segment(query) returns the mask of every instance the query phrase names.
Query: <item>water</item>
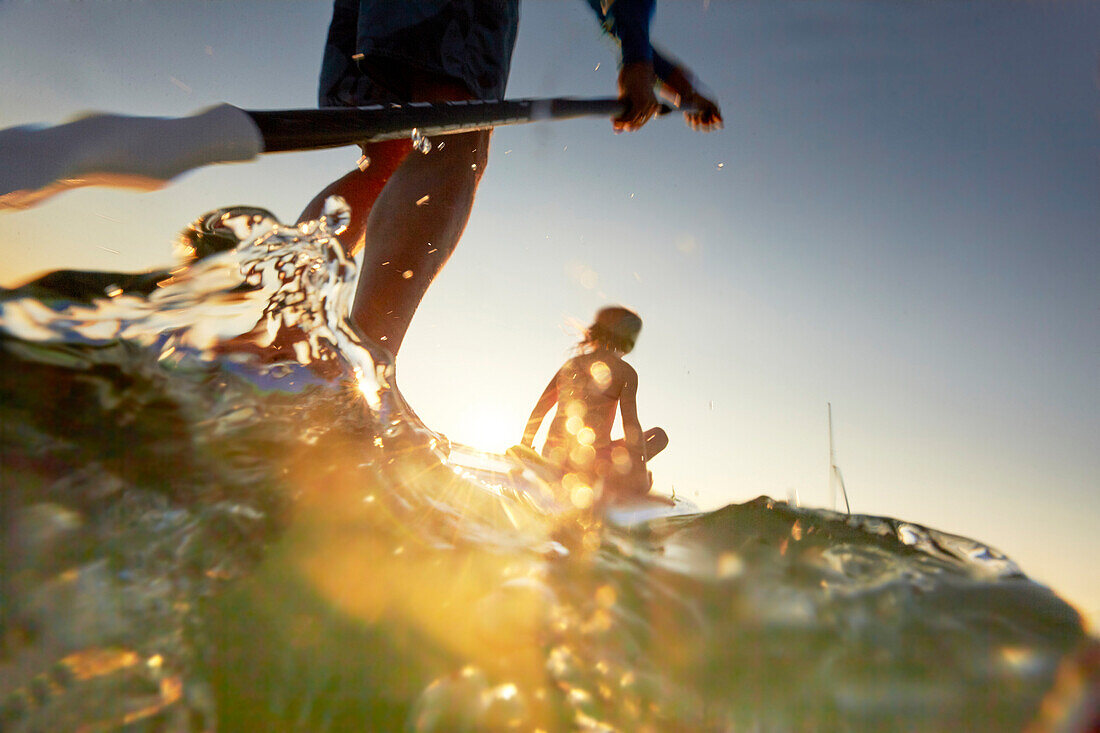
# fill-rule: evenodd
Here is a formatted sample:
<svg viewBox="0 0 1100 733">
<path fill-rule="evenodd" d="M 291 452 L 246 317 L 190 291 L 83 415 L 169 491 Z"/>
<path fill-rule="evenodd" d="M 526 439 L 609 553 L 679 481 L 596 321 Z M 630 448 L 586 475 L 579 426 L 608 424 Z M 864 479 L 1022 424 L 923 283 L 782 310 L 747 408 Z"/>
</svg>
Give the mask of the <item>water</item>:
<svg viewBox="0 0 1100 733">
<path fill-rule="evenodd" d="M 618 523 L 555 499 L 553 488 L 463 463 L 462 452 L 422 425 L 394 387 L 394 371 L 384 352 L 362 340 L 345 320 L 356 273 L 331 236 L 347 222 L 347 212 L 334 200 L 319 222 L 287 228 L 262 209 L 229 209 L 200 218 L 183 236 L 188 256 L 170 273 L 65 273 L 0 298 L 3 567 L 1 604 L 0 725 L 5 731 L 76 730 L 940 730 L 1086 729 L 1098 656 L 1073 609 L 991 547 L 902 521 L 795 507 L 766 497 L 714 511 Z"/>
</svg>

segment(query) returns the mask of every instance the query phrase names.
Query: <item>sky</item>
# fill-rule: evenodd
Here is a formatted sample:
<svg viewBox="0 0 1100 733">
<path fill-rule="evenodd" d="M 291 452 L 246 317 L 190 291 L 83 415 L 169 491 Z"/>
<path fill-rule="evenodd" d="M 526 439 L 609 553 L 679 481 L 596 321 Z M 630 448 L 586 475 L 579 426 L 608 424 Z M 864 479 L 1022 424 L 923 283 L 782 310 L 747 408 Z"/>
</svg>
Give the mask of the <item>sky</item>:
<svg viewBox="0 0 1100 733">
<path fill-rule="evenodd" d="M 1100 327 L 1100 4 L 1093 2 L 966 2 L 661 0 L 653 26 L 654 43 L 691 68 L 722 105 L 726 128 L 704 136 L 667 117 L 631 135 L 613 135 L 608 122 L 590 119 L 499 129 L 463 242 L 419 309 L 398 361 L 398 386 L 424 422 L 458 442 L 499 450 L 519 441 L 529 410 L 598 307 L 615 302 L 636 309 L 646 324 L 630 360 L 640 375 L 639 412 L 644 426 L 664 426 L 671 445 L 652 465 L 657 486 L 709 509 L 766 495 L 831 508 L 827 406 L 832 406 L 834 449 L 854 513 L 890 516 L 979 540 L 1002 550 L 1098 624 L 1100 608 Z M 331 6 L 326 0 L 0 1 L 0 126 L 57 122 L 90 110 L 177 117 L 225 101 L 250 110 L 315 106 L 316 79 Z M 175 234 L 203 212 L 236 203 L 264 206 L 289 223 L 325 184 L 350 169 L 359 151 L 345 150 L 271 155 L 256 163 L 208 167 L 151 194 L 104 189 L 73 191 L 26 212 L 0 214 L 0 284 L 8 287 L 55 267 L 134 271 L 170 263 Z M 508 96 L 613 96 L 617 56 L 579 0 L 525 0 Z"/>
</svg>

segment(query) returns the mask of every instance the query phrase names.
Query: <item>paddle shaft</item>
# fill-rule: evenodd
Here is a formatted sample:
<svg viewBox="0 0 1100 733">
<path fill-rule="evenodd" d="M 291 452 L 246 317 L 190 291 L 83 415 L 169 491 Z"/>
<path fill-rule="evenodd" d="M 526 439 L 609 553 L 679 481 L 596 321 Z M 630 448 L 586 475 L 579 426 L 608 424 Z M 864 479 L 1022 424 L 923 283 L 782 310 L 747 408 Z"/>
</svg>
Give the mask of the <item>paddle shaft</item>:
<svg viewBox="0 0 1100 733">
<path fill-rule="evenodd" d="M 427 137 L 551 119 L 557 120 L 595 116 L 611 117 L 621 114 L 625 108 L 625 102 L 612 98 L 579 99 L 567 98 L 496 101 L 465 101 L 379 105 L 350 108 L 262 111 L 244 110 L 259 128 L 264 144 L 264 152 L 313 150 L 410 137 L 416 131 Z M 671 110 L 665 105 L 662 114 Z"/>
<path fill-rule="evenodd" d="M 0 210 L 31 207 L 64 190 L 89 185 L 101 185 L 153 189 L 188 171 L 211 164 L 249 161 L 264 153 L 316 150 L 384 140 L 441 135 L 544 120 L 598 116 L 613 117 L 623 113 L 625 103 L 617 99 L 552 98 L 499 101 L 465 101 L 300 110 L 248 111 L 224 103 L 189 117 L 169 118 L 93 114 L 50 128 L 25 126 L 0 130 Z"/>
</svg>

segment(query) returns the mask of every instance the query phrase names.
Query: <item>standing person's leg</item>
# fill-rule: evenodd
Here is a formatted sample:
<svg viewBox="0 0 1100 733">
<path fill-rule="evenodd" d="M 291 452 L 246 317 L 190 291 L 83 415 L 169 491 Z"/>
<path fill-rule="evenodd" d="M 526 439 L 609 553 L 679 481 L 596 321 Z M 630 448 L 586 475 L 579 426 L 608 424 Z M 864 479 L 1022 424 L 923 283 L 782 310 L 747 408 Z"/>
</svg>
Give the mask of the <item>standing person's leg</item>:
<svg viewBox="0 0 1100 733">
<path fill-rule="evenodd" d="M 402 103 L 410 100 L 412 78 L 409 72 L 399 64 L 390 64 L 385 68 L 364 70 L 360 64 L 366 60 L 358 51 L 359 28 L 367 19 L 360 16 L 363 4 L 357 0 L 334 0 L 332 15 L 324 48 L 319 80 L 318 103 L 320 107 L 352 107 L 374 104 Z M 306 206 L 299 217 L 299 222 L 315 219 L 321 215 L 326 200 L 333 195 L 341 196 L 351 208 L 351 217 L 346 230 L 337 237 L 349 255 L 355 255 L 361 247 L 367 219 L 375 201 L 391 176 L 412 149 L 410 140 L 395 140 L 363 146 L 363 153 L 369 164 L 358 167 L 327 186 Z M 384 8 L 372 8 L 370 12 L 384 12 Z"/>
<path fill-rule="evenodd" d="M 362 247 L 368 217 L 376 200 L 392 175 L 412 149 L 411 140 L 392 140 L 363 146 L 363 154 L 370 161 L 366 168 L 353 170 L 327 186 L 307 205 L 298 218 L 298 223 L 319 218 L 323 210 L 324 203 L 330 196 L 337 195 L 345 199 L 353 213 L 346 229 L 338 238 L 349 256 L 357 254 Z"/>
<path fill-rule="evenodd" d="M 352 220 L 340 239 L 349 254 L 358 251 L 361 242 L 366 244 L 351 318 L 364 334 L 396 355 L 420 300 L 457 245 L 469 217 L 474 196 L 487 160 L 489 130 L 440 137 L 432 141 L 432 149 L 428 154 L 411 153 L 412 141 L 392 141 L 364 146 L 364 153 L 371 161 L 365 170 L 354 170 L 327 187 L 304 210 L 299 221 L 319 216 L 326 198 L 334 194 L 344 197 L 352 209 Z M 474 97 L 462 82 L 387 62 L 371 65 L 371 70 L 393 82 L 380 87 L 369 81 L 360 83 L 366 90 L 384 95 L 401 88 L 400 98 L 413 102 L 467 100 Z"/>
<path fill-rule="evenodd" d="M 433 150 L 427 154 L 411 153 L 400 165 L 378 197 L 365 224 L 365 249 L 352 315 L 353 322 L 371 339 L 397 354 L 414 313 L 427 289 L 455 249 L 468 220 L 476 190 L 486 163 L 489 138 L 488 130 L 442 137 L 433 141 Z"/>
</svg>

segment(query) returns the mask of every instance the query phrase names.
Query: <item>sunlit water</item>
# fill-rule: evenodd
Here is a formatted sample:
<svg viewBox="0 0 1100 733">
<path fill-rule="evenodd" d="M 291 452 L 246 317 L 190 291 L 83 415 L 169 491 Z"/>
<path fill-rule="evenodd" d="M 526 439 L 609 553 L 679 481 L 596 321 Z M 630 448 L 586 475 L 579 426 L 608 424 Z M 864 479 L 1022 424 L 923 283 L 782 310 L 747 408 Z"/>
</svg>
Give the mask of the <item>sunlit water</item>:
<svg viewBox="0 0 1100 733">
<path fill-rule="evenodd" d="M 348 214 L 334 201 L 319 222 L 288 228 L 260 209 L 235 208 L 200 218 L 185 235 L 194 255 L 169 274 L 59 274 L 1 296 L 0 307 L 2 578 L 0 602 L 0 730 L 823 730 L 1084 730 L 1098 659 L 1074 610 L 991 547 L 901 521 L 801 508 L 763 498 L 711 512 L 616 522 L 556 499 L 555 488 L 509 471 L 506 459 L 449 449 L 401 400 L 386 353 L 361 339 L 345 320 L 356 271 L 332 238 Z"/>
</svg>

